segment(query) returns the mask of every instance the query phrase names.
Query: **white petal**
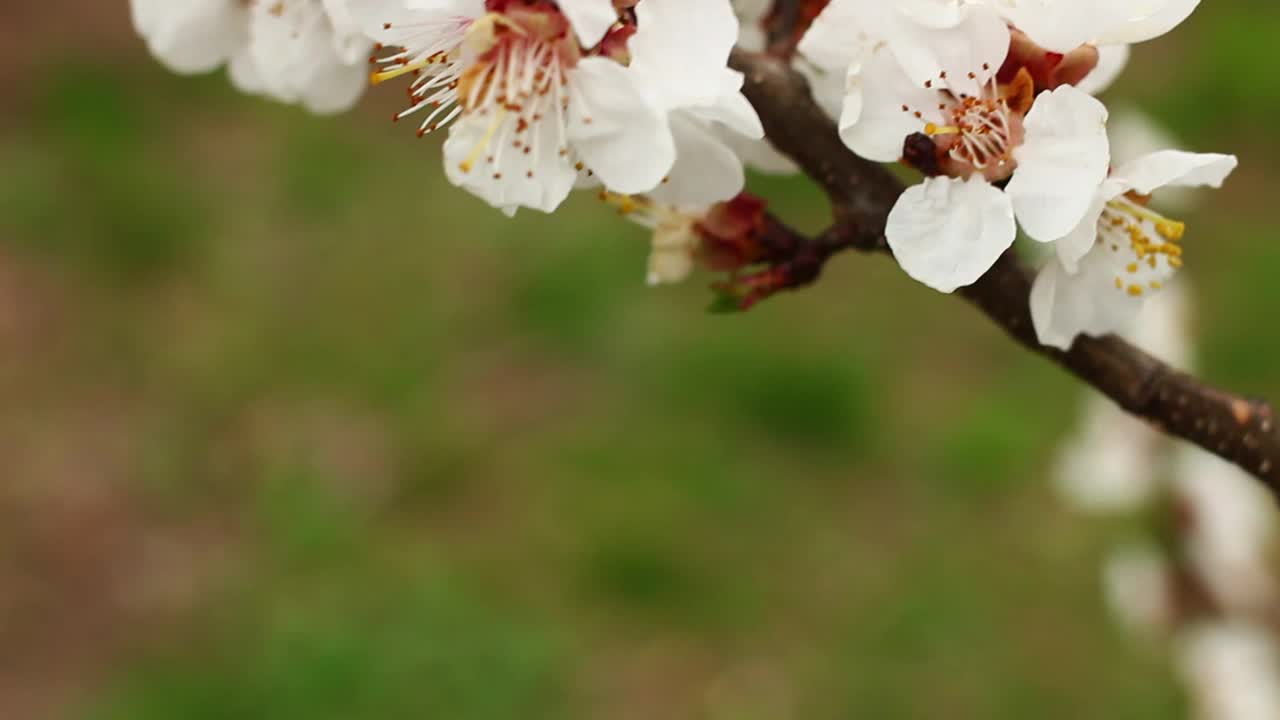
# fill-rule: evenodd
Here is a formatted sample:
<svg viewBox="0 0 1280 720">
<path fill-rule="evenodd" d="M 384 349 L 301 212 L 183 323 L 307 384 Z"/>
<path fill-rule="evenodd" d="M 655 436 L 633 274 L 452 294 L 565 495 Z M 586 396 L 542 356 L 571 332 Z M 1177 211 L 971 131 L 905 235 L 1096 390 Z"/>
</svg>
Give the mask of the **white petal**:
<svg viewBox="0 0 1280 720">
<path fill-rule="evenodd" d="M 1078 272 L 1074 274 L 1068 273 L 1057 260 L 1051 260 L 1035 279 L 1030 299 L 1034 327 L 1042 344 L 1067 350 L 1079 334 L 1103 335 L 1127 328 L 1141 309 L 1143 300 L 1126 294 L 1114 287 L 1114 279 L 1103 258 L 1095 251 L 1086 256 Z"/>
<path fill-rule="evenodd" d="M 1035 42 L 1046 49 L 1054 52 L 1067 53 L 1086 43 L 1096 42 L 1099 38 L 1120 27 L 1129 19 L 1143 15 L 1135 6 L 1151 2 L 1151 0 L 1014 0 L 997 4 L 1016 27 L 1024 32 Z"/>
<path fill-rule="evenodd" d="M 740 29 L 737 45 L 741 49 L 754 52 L 760 52 L 766 49 L 767 39 L 763 21 L 771 9 L 772 0 L 738 0 L 732 4 L 735 13 L 739 19 Z"/>
<path fill-rule="evenodd" d="M 711 107 L 695 107 L 682 111 L 701 120 L 712 123 L 712 130 L 736 155 L 753 168 L 766 173 L 789 174 L 796 172 L 794 164 L 772 147 L 764 137 L 763 127 L 753 107 L 737 89 L 741 83 L 741 75 L 736 72 L 725 70 L 736 78 L 734 83 L 729 86 L 733 89 L 723 96 Z"/>
<path fill-rule="evenodd" d="M 346 7 L 351 18 L 368 37 L 387 46 L 406 46 L 420 51 L 431 44 L 432 36 L 444 36 L 453 34 L 467 23 L 481 17 L 485 12 L 484 0 L 351 0 Z"/>
<path fill-rule="evenodd" d="M 840 102 L 836 116 L 838 123 L 838 131 L 847 146 L 853 148 L 856 143 L 859 147 L 872 145 L 869 141 L 861 138 L 859 134 L 870 131 L 870 125 L 859 129 L 865 105 L 865 100 L 860 79 L 854 79 Z M 881 157 L 888 158 L 893 137 L 897 135 L 896 131 L 891 134 L 886 133 L 883 143 L 883 151 L 872 151 Z M 914 125 L 905 125 L 901 128 L 909 133 L 915 131 Z M 883 159 L 879 162 L 891 162 L 891 159 Z M 881 143 L 877 140 L 876 147 L 881 147 Z M 832 108 L 827 108 L 829 113 Z"/>
<path fill-rule="evenodd" d="M 798 172 L 796 165 L 787 157 L 778 151 L 767 139 L 753 140 L 731 132 L 722 132 L 719 137 L 750 168 L 761 173 L 779 175 L 789 175 Z"/>
<path fill-rule="evenodd" d="M 1093 202 L 1097 191 L 1107 174 L 1110 156 L 1106 130 L 1107 110 L 1098 100 L 1071 86 L 1064 86 L 1039 96 L 1025 121 L 1026 135 L 1025 142 L 1014 150 L 1017 169 L 1006 190 L 1012 199 L 1019 222 L 1032 238 L 1045 242 L 1059 239 L 1075 228 Z"/>
<path fill-rule="evenodd" d="M 571 24 L 583 47 L 591 48 L 597 45 L 617 20 L 618 16 L 611 0 L 559 0 L 558 5 Z"/>
<path fill-rule="evenodd" d="M 861 65 L 852 65 L 847 69 L 829 71 L 823 70 L 808 62 L 799 59 L 795 63 L 796 68 L 808 81 L 813 97 L 831 119 L 840 118 L 843 106 L 849 101 L 846 96 L 846 87 L 849 95 L 853 97 L 852 102 L 861 103 L 861 91 L 854 85 L 847 84 L 847 79 L 851 74 L 856 77 L 861 71 Z"/>
<path fill-rule="evenodd" d="M 1131 53 L 1128 45 L 1119 44 L 1115 45 L 1107 45 L 1099 47 L 1099 60 L 1097 66 L 1080 82 L 1075 86 L 1081 90 L 1095 96 L 1105 92 L 1115 81 L 1127 66 Z"/>
<path fill-rule="evenodd" d="M 493 128 L 494 118 L 475 114 L 462 115 L 450 128 L 448 137 L 443 146 L 446 174 L 451 182 L 471 192 L 495 207 L 513 210 L 518 207 L 526 207 L 546 212 L 553 212 L 570 193 L 577 175 L 570 159 L 557 152 L 558 130 L 553 122 L 536 123 L 532 126 L 537 135 L 525 139 L 538 151 L 529 155 L 507 148 L 511 137 L 515 137 L 516 116 L 509 114 L 501 118 L 500 129 Z"/>
<path fill-rule="evenodd" d="M 1143 195 L 1149 195 L 1159 188 L 1168 187 L 1205 187 L 1220 188 L 1225 180 L 1238 165 L 1237 157 L 1230 155 L 1189 153 L 1175 150 L 1167 150 L 1154 153 L 1130 162 L 1117 169 L 1113 175 L 1127 183 L 1130 188 Z"/>
<path fill-rule="evenodd" d="M 610 190 L 631 195 L 646 192 L 657 186 L 670 170 L 676 159 L 674 140 L 665 114 L 652 106 L 641 92 L 634 74 L 614 61 L 600 57 L 587 57 L 569 72 L 570 115 L 567 133 L 570 143 L 586 164 Z"/>
<path fill-rule="evenodd" d="M 1013 211 L 1006 194 L 975 176 L 967 181 L 948 178 L 930 178 L 904 192 L 890 214 L 886 228 L 886 237 L 899 263 L 910 276 L 931 287 L 947 293 L 978 280 L 1012 244 L 1016 235 Z"/>
<path fill-rule="evenodd" d="M 348 64 L 336 49 L 334 29 L 321 3 L 295 1 L 270 7 L 259 5 L 253 11 L 250 29 L 251 42 L 250 49 L 267 94 L 285 102 L 302 102 L 311 112 L 330 113 L 349 109 L 361 95 L 366 85 L 366 71 L 361 64 Z M 365 56 L 372 43 L 366 40 L 364 50 L 360 55 Z"/>
<path fill-rule="evenodd" d="M 922 131 L 928 121 L 944 124 L 942 114 L 938 111 L 939 93 L 921 87 L 908 78 L 889 52 L 883 51 L 875 54 L 863 72 L 850 78 L 853 90 L 847 97 L 850 101 L 840 119 L 839 132 L 846 145 L 858 155 L 877 162 L 894 162 L 902 156 L 904 141 L 908 135 Z"/>
<path fill-rule="evenodd" d="M 1098 40 L 1103 43 L 1125 43 L 1132 44 L 1146 41 L 1164 35 L 1182 23 L 1198 6 L 1201 0 L 1153 0 L 1146 5 L 1159 6 L 1142 16 L 1124 23 Z"/>
<path fill-rule="evenodd" d="M 367 72 L 359 66 L 346 65 L 339 62 L 334 62 L 320 67 L 316 77 L 301 88 L 300 101 L 308 111 L 318 114 L 332 114 L 344 112 L 353 108 L 362 96 L 367 86 Z"/>
<path fill-rule="evenodd" d="M 950 0 L 895 0 L 901 14 L 918 24 L 931 28 L 950 28 L 961 24 L 975 6 Z"/>
<path fill-rule="evenodd" d="M 686 106 L 687 110 L 706 120 L 718 123 L 735 132 L 749 138 L 756 139 L 763 138 L 764 132 L 761 122 L 754 108 L 740 91 L 743 80 L 742 73 L 725 68 L 722 74 L 723 82 L 722 92 L 707 105 Z"/>
<path fill-rule="evenodd" d="M 345 65 L 355 65 L 367 60 L 372 42 L 362 31 L 360 26 L 351 11 L 350 0 L 323 0 L 323 6 L 333 28 L 334 50 Z"/>
<path fill-rule="evenodd" d="M 892 5 L 881 0 L 832 0 L 815 19 L 798 46 L 798 52 L 820 69 L 830 72 L 844 72 L 851 64 L 861 61 L 871 53 L 876 44 L 884 39 L 884 31 L 891 19 Z"/>
<path fill-rule="evenodd" d="M 993 10 L 981 5 L 964 6 L 959 23 L 953 26 L 927 27 L 900 17 L 887 41 L 891 50 L 913 82 L 921 86 L 927 81 L 937 82 L 945 77 L 947 86 L 958 94 L 977 95 L 990 78 L 997 73 L 1006 58 L 1010 44 L 1010 33 L 1006 22 Z"/>
<path fill-rule="evenodd" d="M 732 198 L 741 191 L 746 182 L 742 162 L 736 154 L 705 125 L 681 113 L 675 113 L 671 118 L 671 127 L 676 143 L 676 160 L 665 181 L 648 193 L 654 200 L 682 207 L 703 207 Z"/>
<path fill-rule="evenodd" d="M 155 56 L 174 72 L 186 74 L 206 72 L 221 66 L 248 43 L 249 13 L 244 5 L 224 0 L 131 0 L 131 13 L 135 27 Z"/>
<path fill-rule="evenodd" d="M 1098 226 L 1106 204 L 1124 192 L 1128 188 L 1122 183 L 1108 178 L 1100 187 L 1090 207 L 1075 229 L 1054 243 L 1055 253 L 1066 271 L 1070 273 L 1076 273 L 1079 263 L 1095 246 L 1098 236 Z"/>
<path fill-rule="evenodd" d="M 233 86 L 242 92 L 252 95 L 259 95 L 266 92 L 265 82 L 248 47 L 245 47 L 234 55 L 228 64 L 228 73 Z"/>
<path fill-rule="evenodd" d="M 694 106 L 709 106 L 725 93 L 727 61 L 738 35 L 738 22 L 728 2 L 717 0 L 642 0 L 636 7 L 638 29 L 628 42 L 631 59 L 630 68 L 636 73 L 653 102 L 667 109 Z"/>
</svg>

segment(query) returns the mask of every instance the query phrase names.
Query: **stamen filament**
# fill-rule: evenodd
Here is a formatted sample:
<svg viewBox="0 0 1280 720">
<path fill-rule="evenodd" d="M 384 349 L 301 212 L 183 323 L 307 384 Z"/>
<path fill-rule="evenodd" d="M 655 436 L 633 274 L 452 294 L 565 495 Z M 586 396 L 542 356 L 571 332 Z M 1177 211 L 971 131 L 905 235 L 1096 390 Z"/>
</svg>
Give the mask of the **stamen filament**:
<svg viewBox="0 0 1280 720">
<path fill-rule="evenodd" d="M 473 169 L 475 162 L 486 149 L 489 145 L 497 131 L 505 120 L 507 112 L 506 108 L 499 108 L 485 133 L 464 161 L 460 163 L 459 167 L 465 173 L 469 173 Z"/>
<path fill-rule="evenodd" d="M 370 77 L 371 84 L 376 85 L 428 67 L 431 63 L 430 58 L 413 63 L 405 64 L 389 70 L 384 70 L 372 73 Z"/>
</svg>

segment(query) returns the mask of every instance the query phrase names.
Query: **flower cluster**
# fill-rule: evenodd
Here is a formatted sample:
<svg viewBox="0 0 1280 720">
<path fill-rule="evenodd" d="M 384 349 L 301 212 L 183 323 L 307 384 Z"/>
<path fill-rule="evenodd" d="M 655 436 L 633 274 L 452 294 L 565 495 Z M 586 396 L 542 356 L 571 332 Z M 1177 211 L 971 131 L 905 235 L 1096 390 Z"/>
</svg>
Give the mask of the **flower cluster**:
<svg viewBox="0 0 1280 720">
<path fill-rule="evenodd" d="M 351 10 L 363 28 L 383 46 L 395 49 L 380 60 L 385 69 L 374 75 L 376 81 L 411 73 L 410 106 L 400 117 L 422 116 L 418 130 L 422 135 L 449 126 L 444 148 L 446 171 L 453 182 L 507 211 L 525 207 L 551 212 L 558 207 L 574 187 L 600 185 L 610 193 L 643 194 L 658 202 L 703 205 L 729 199 L 744 187 L 743 164 L 720 136 L 726 132 L 757 139 L 764 135 L 753 109 L 741 94 L 742 76 L 727 67 L 728 55 L 737 38 L 738 23 L 728 3 L 675 0 L 632 0 L 618 4 L 608 0 L 455 0 L 431 3 L 395 2 L 352 3 Z"/>
<path fill-rule="evenodd" d="M 1162 35 L 1186 19 L 1199 3 L 1193 0 L 832 0 L 801 43 L 800 52 L 825 71 L 846 73 L 838 128 L 848 148 L 876 162 L 904 161 L 926 177 L 904 193 L 890 215 L 885 236 L 906 273 L 943 293 L 974 283 L 1012 246 L 1020 228 L 1029 239 L 1052 245 L 1054 257 L 1038 276 L 1030 303 L 1041 342 L 1066 349 L 1080 333 L 1104 334 L 1129 325 L 1146 297 L 1162 289 L 1182 263 L 1183 224 L 1160 215 L 1148 205 L 1154 192 L 1166 187 L 1220 186 L 1236 165 L 1235 157 L 1165 150 L 1114 167 L 1106 131 L 1108 109 L 1092 95 L 1106 88 L 1122 69 L 1130 45 Z"/>
<path fill-rule="evenodd" d="M 132 0 L 135 24 L 155 54 L 177 71 L 199 72 L 226 64 L 238 87 L 323 112 L 353 104 L 365 83 L 364 60 L 372 61 L 374 85 L 403 79 L 408 103 L 395 119 L 414 122 L 418 136 L 443 132 L 444 171 L 451 182 L 509 214 L 523 208 L 554 212 L 574 189 L 590 188 L 647 226 L 660 229 L 650 280 L 665 281 L 685 277 L 698 252 L 688 233 L 675 243 L 670 228 L 698 222 L 744 190 L 744 164 L 778 173 L 794 169 L 764 141 L 762 125 L 741 91 L 744 77 L 727 65 L 734 44 L 761 51 L 780 18 L 773 0 Z M 836 117 L 839 135 L 852 152 L 876 162 L 904 162 L 925 177 L 901 196 L 889 217 L 885 237 L 906 273 L 945 293 L 975 283 L 1013 244 L 1019 232 L 1053 249 L 1030 298 L 1041 342 L 1066 349 L 1078 335 L 1114 332 L 1132 321 L 1145 298 L 1163 289 L 1183 262 L 1184 224 L 1160 215 L 1151 204 L 1155 192 L 1167 187 L 1220 186 L 1236 165 L 1235 157 L 1162 150 L 1123 164 L 1113 162 L 1107 132 L 1108 109 L 1096 97 L 1122 70 L 1131 45 L 1165 34 L 1193 13 L 1199 0 L 805 0 L 792 6 L 796 67 L 810 79 L 816 99 Z"/>
</svg>

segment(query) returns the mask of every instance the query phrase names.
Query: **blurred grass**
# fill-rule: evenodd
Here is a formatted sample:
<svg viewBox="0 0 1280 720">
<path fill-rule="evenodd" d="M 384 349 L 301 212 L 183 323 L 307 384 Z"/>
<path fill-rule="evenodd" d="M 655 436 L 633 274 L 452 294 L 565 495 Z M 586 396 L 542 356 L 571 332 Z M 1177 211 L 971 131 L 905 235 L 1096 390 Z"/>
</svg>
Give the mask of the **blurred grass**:
<svg viewBox="0 0 1280 720">
<path fill-rule="evenodd" d="M 234 95 L 222 77 L 173 78 L 139 54 L 113 62 L 67 57 L 51 68 L 22 118 L 0 138 L 0 248 L 7 264 L 45 278 L 61 312 L 23 348 L 27 361 L 4 377 L 16 400 L 62 413 L 105 391 L 127 410 L 127 494 L 143 507 L 143 527 L 216 512 L 235 528 L 233 569 L 194 602 L 176 628 L 139 636 L 78 716 L 100 720 L 192 718 L 735 718 L 750 706 L 763 717 L 1162 718 L 1179 715 L 1180 700 L 1158 653 L 1146 653 L 1112 630 L 1095 586 L 1106 530 L 1066 515 L 1044 477 L 1055 444 L 1072 424 L 1078 387 L 1052 367 L 1018 350 L 961 304 L 914 287 L 885 258 L 840 257 L 818 288 L 770 301 L 744 317 L 707 316 L 705 277 L 673 290 L 644 288 L 645 236 L 584 197 L 553 218 L 527 213 L 510 222 L 442 181 L 437 152 L 371 114 L 324 120 Z M 1201 287 L 1207 374 L 1246 391 L 1280 396 L 1267 308 L 1275 308 L 1280 254 L 1266 239 L 1275 180 L 1260 171 L 1280 155 L 1272 136 L 1230 137 L 1232 124 L 1268 116 L 1280 93 L 1257 52 L 1271 21 L 1242 23 L 1249 5 L 1224 2 L 1203 9 L 1189 31 L 1140 51 L 1128 87 L 1202 148 L 1246 152 L 1244 176 L 1194 219 L 1192 281 Z M 809 228 L 823 224 L 821 197 L 804 182 L 754 178 L 782 214 Z M 765 669 L 773 684 L 741 681 L 744 669 Z M 1171 41 L 1188 47 L 1169 76 Z"/>
</svg>

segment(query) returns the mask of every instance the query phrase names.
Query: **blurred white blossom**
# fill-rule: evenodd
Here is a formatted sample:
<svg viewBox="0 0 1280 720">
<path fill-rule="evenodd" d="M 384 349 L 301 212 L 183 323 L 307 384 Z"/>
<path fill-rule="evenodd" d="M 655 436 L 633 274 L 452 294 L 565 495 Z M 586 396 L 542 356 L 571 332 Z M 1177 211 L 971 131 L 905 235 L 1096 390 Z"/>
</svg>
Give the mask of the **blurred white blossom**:
<svg viewBox="0 0 1280 720">
<path fill-rule="evenodd" d="M 1117 512 L 1132 511 L 1149 501 L 1160 487 L 1160 479 L 1167 474 L 1167 439 L 1159 431 L 1122 410 L 1109 399 L 1091 391 L 1088 397 L 1080 430 L 1061 449 L 1053 476 L 1061 493 L 1073 506 L 1088 512 Z M 1186 287 L 1176 285 L 1150 304 L 1139 323 L 1132 324 L 1121 334 L 1132 343 L 1175 367 L 1191 369 L 1192 359 L 1188 323 L 1190 303 Z"/>
<path fill-rule="evenodd" d="M 1235 466 L 1198 448 L 1184 447 L 1179 450 L 1173 488 L 1188 507 L 1186 539 L 1188 557 L 1218 603 L 1233 611 L 1248 612 L 1274 606 L 1279 599 L 1274 574 L 1276 515 L 1274 502 L 1260 483 Z"/>
<path fill-rule="evenodd" d="M 208 72 L 227 65 L 233 83 L 243 91 L 288 103 L 298 103 L 319 114 L 346 111 L 359 99 L 366 84 L 365 64 L 372 42 L 354 26 L 344 0 L 277 0 L 271 3 L 242 0 L 130 0 L 134 25 L 154 55 L 173 71 L 186 74 Z"/>
<path fill-rule="evenodd" d="M 1136 635 L 1154 637 L 1170 629 L 1174 620 L 1176 611 L 1171 592 L 1172 581 L 1169 562 L 1157 547 L 1143 543 L 1135 543 L 1119 547 L 1111 552 L 1103 567 L 1103 590 L 1108 606 L 1126 628 Z"/>
<path fill-rule="evenodd" d="M 1196 708 L 1196 717 L 1202 720 L 1280 720 L 1280 668 L 1273 643 L 1266 628 L 1246 622 L 1232 621 L 1206 624 L 1193 628 L 1183 637 L 1176 650 L 1178 667 L 1191 689 Z"/>
</svg>

